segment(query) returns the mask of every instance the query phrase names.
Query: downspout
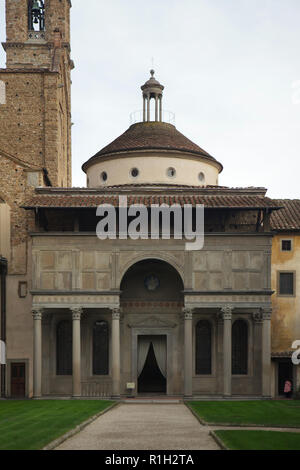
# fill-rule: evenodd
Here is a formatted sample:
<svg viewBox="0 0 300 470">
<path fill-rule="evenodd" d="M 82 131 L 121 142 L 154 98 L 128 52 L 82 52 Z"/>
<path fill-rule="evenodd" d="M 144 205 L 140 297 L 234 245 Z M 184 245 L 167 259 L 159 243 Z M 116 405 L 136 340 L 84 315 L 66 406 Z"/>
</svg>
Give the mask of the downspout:
<svg viewBox="0 0 300 470">
<path fill-rule="evenodd" d="M 0 258 L 0 280 L 1 298 L 0 313 L 1 321 L 0 319 L 1 327 L 1 335 L 0 339 L 6 346 L 6 287 L 7 265 L 7 260 L 1 257 Z M 1 363 L 1 378 L 0 397 L 3 398 L 6 396 L 6 365 Z"/>
</svg>

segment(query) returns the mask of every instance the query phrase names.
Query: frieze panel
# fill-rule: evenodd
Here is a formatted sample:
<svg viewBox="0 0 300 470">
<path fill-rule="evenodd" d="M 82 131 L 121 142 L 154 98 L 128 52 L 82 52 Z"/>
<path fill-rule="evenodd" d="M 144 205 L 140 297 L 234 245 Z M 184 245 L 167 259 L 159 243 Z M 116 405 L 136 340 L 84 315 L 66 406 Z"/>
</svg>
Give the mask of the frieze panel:
<svg viewBox="0 0 300 470">
<path fill-rule="evenodd" d="M 263 304 L 269 304 L 270 300 L 270 295 L 244 295 L 239 295 L 185 295 L 185 304 L 193 305 L 196 304 L 206 304 L 210 303 L 214 304 L 219 303 L 225 304 L 232 303 L 236 303 Z"/>
<path fill-rule="evenodd" d="M 73 305 L 87 305 L 94 306 L 99 305 L 103 306 L 108 305 L 114 306 L 118 304 L 118 300 L 116 296 L 102 295 L 69 295 L 65 296 L 55 295 L 33 295 L 33 305 L 60 305 L 64 306 Z"/>
</svg>

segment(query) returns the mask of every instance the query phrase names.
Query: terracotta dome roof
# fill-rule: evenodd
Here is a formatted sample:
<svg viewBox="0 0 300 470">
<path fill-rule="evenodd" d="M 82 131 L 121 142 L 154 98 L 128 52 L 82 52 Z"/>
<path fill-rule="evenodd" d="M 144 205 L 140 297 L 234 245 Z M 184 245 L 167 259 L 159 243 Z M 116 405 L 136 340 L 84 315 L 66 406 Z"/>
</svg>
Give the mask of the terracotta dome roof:
<svg viewBox="0 0 300 470">
<path fill-rule="evenodd" d="M 178 131 L 173 125 L 162 122 L 144 122 L 133 124 L 127 131 L 101 150 L 83 165 L 83 171 L 86 171 L 91 164 L 103 156 L 116 153 L 132 151 L 151 150 L 178 151 L 192 154 L 209 160 L 219 165 L 222 171 L 222 165 L 209 154 Z"/>
</svg>

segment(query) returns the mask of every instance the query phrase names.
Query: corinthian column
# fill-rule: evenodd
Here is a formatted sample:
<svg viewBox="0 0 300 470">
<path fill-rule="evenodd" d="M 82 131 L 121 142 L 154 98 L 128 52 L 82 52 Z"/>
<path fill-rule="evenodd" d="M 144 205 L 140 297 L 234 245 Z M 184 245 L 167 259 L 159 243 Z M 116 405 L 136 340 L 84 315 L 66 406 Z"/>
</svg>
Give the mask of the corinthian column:
<svg viewBox="0 0 300 470">
<path fill-rule="evenodd" d="M 116 308 L 112 310 L 112 396 L 116 398 L 120 397 L 120 316 L 121 312 L 120 308 Z"/>
<path fill-rule="evenodd" d="M 232 309 L 231 305 L 227 305 L 221 309 L 221 311 L 223 322 L 223 368 L 224 386 L 223 393 L 225 397 L 230 397 L 232 394 L 231 388 L 232 380 Z"/>
<path fill-rule="evenodd" d="M 191 397 L 193 392 L 192 391 L 192 379 L 193 371 L 192 367 L 193 363 L 192 332 L 192 327 L 193 313 L 192 309 L 187 308 L 183 310 L 184 318 L 184 397 Z"/>
<path fill-rule="evenodd" d="M 72 365 L 73 373 L 72 371 L 73 387 L 73 391 L 72 393 L 73 397 L 81 397 L 81 317 L 84 309 L 76 307 L 71 309 L 72 315 L 73 332 L 72 353 Z"/>
<path fill-rule="evenodd" d="M 33 398 L 40 398 L 42 395 L 42 321 L 43 309 L 33 309 L 32 312 L 34 323 L 34 340 L 33 363 Z"/>
<path fill-rule="evenodd" d="M 271 397 L 271 320 L 272 308 L 262 309 L 262 370 L 262 393 L 263 397 Z"/>
</svg>

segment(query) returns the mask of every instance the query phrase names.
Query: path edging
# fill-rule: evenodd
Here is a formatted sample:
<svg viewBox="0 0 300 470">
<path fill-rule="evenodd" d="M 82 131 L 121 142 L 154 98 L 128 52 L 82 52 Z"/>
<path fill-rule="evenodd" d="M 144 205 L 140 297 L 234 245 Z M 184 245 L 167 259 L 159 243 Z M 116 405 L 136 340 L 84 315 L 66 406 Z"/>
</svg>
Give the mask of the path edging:
<svg viewBox="0 0 300 470">
<path fill-rule="evenodd" d="M 44 447 L 43 446 L 42 450 L 45 451 L 53 450 L 65 441 L 71 437 L 78 433 L 82 430 L 87 426 L 93 422 L 98 418 L 120 404 L 119 402 L 116 402 L 111 405 L 105 409 L 95 415 L 94 415 L 61 436 L 48 444 Z"/>
<path fill-rule="evenodd" d="M 285 426 L 281 425 L 258 424 L 254 424 L 238 423 L 237 424 L 231 423 L 208 422 L 201 418 L 195 410 L 191 407 L 189 403 L 184 401 L 184 403 L 203 426 L 212 426 L 217 427 L 219 426 L 226 427 L 251 428 L 276 428 L 280 429 L 284 428 L 293 429 L 299 429 L 299 426 L 291 425 L 290 426 L 286 425 Z"/>
<path fill-rule="evenodd" d="M 209 432 L 210 435 L 220 447 L 223 450 L 230 450 L 224 443 L 217 435 L 214 430 Z"/>
<path fill-rule="evenodd" d="M 208 426 L 209 423 L 208 423 L 202 419 L 190 405 L 188 402 L 184 401 L 185 406 L 188 408 L 195 417 L 200 423 L 200 424 L 204 426 Z"/>
</svg>

